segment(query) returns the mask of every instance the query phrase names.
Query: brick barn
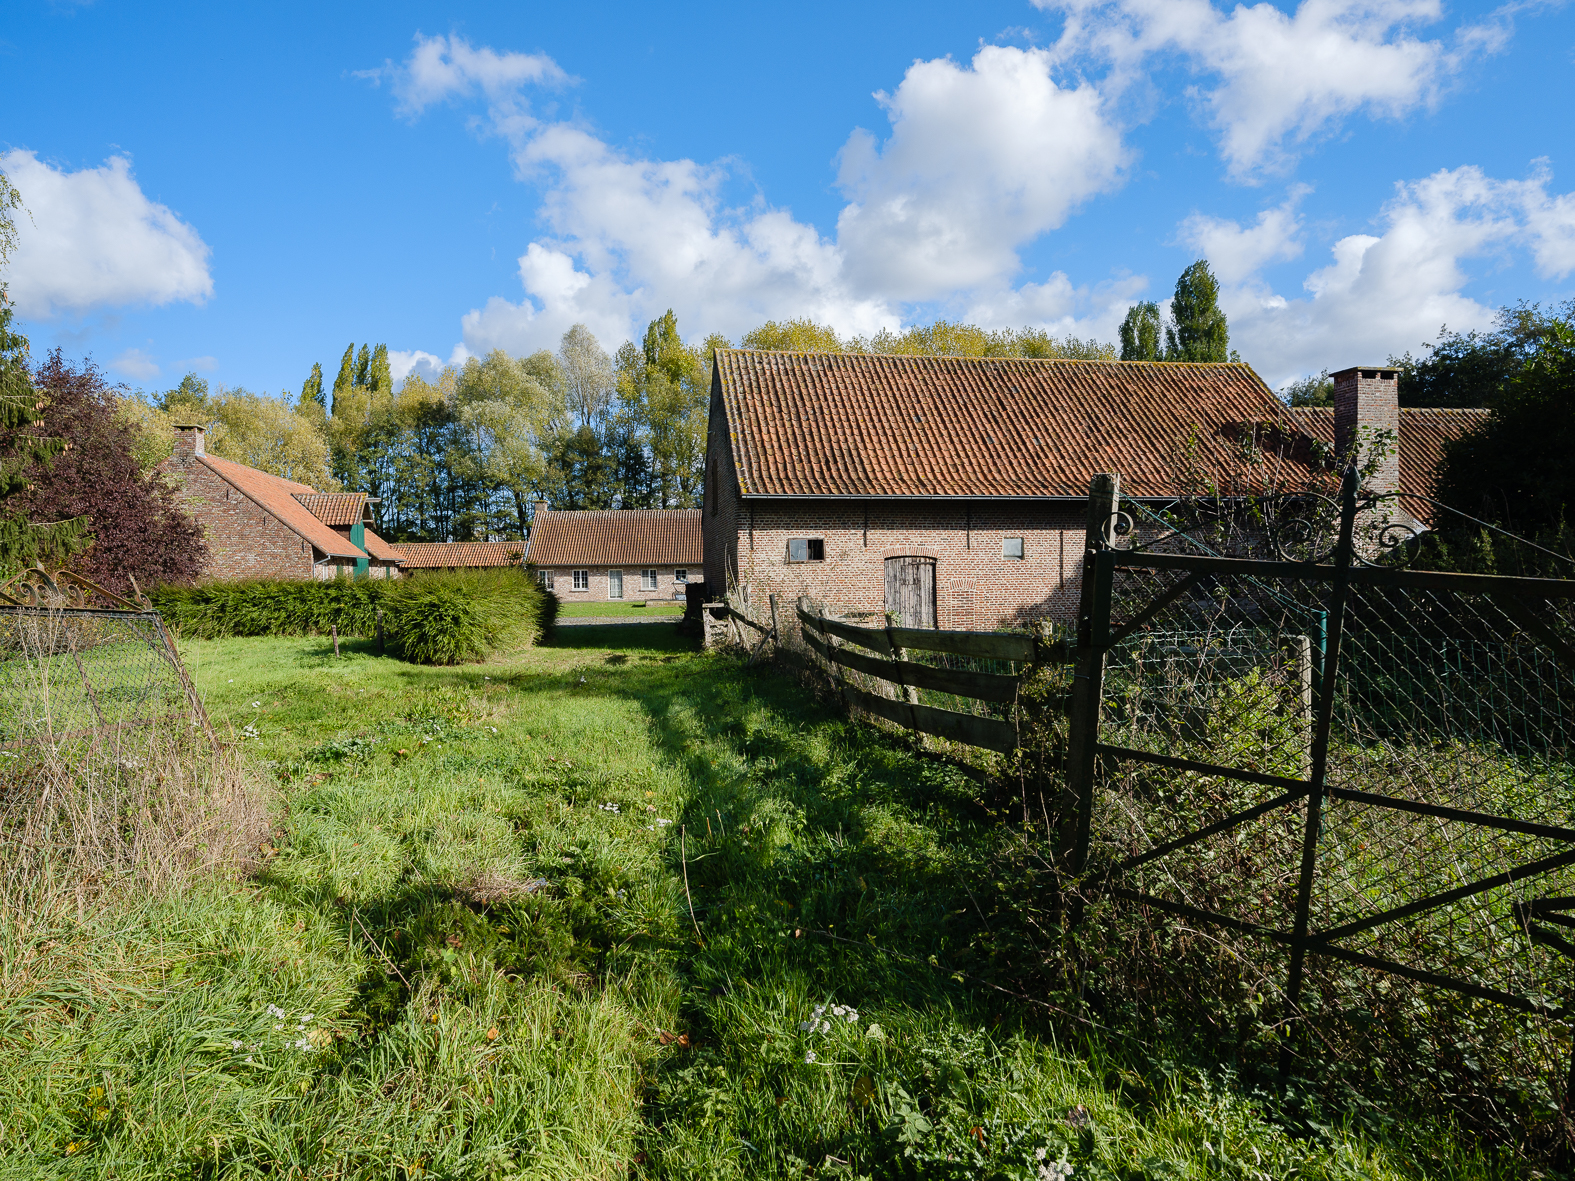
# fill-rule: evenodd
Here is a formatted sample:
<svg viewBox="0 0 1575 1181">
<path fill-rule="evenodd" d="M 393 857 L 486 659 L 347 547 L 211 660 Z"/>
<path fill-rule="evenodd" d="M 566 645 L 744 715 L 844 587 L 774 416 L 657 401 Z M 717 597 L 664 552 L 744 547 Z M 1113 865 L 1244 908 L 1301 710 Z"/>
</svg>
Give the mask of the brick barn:
<svg viewBox="0 0 1575 1181">
<path fill-rule="evenodd" d="M 177 427 L 174 454 L 160 468 L 177 482 L 186 512 L 202 526 L 211 554 L 201 576 L 210 579 L 269 578 L 398 577 L 400 556 L 372 530 L 372 502 L 362 493 L 319 493 L 309 486 L 205 453 L 204 427 L 182 426 Z"/>
<path fill-rule="evenodd" d="M 554 511 L 538 503 L 533 518 L 526 561 L 544 585 L 565 602 L 665 599 L 683 599 L 688 582 L 700 580 L 704 557 L 700 510 L 638 510 Z"/>
<path fill-rule="evenodd" d="M 1314 438 L 1344 447 L 1365 431 L 1398 430 L 1399 453 L 1372 482 L 1376 490 L 1428 491 L 1443 441 L 1467 430 L 1482 412 L 1400 411 L 1394 369 L 1354 368 L 1336 375 L 1336 409 L 1292 413 L 1247 365 L 895 356 L 717 350 L 713 368 L 704 502 L 705 578 L 712 598 L 733 587 L 752 605 L 773 592 L 789 602 L 804 594 L 848 614 L 896 612 L 907 625 L 980 630 L 1076 617 L 1089 479 L 1098 472 L 1119 472 L 1124 495 L 1159 504 L 1178 495 L 1178 458 L 1185 447 L 1204 470 L 1231 470 L 1241 446 L 1268 425 L 1310 464 Z"/>
</svg>

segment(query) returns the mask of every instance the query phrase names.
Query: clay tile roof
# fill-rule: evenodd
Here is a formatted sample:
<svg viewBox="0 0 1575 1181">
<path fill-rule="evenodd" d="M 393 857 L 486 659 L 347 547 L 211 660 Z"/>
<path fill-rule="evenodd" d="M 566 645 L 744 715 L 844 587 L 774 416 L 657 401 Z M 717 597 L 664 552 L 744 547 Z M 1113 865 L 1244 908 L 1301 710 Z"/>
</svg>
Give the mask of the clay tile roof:
<svg viewBox="0 0 1575 1181">
<path fill-rule="evenodd" d="M 317 495 L 311 487 L 231 461 L 208 455 L 198 460 L 326 555 L 360 558 L 367 555 L 307 510 L 296 497 Z"/>
<path fill-rule="evenodd" d="M 381 561 L 398 563 L 403 561 L 396 548 L 376 534 L 371 528 L 367 527 L 364 531 L 364 547 L 367 553 L 374 559 Z"/>
<path fill-rule="evenodd" d="M 1483 409 L 1416 408 L 1402 407 L 1400 411 L 1399 437 L 1400 487 L 1401 492 L 1431 496 L 1436 471 L 1442 460 L 1445 444 L 1475 428 L 1485 421 L 1489 412 Z M 1334 442 L 1334 419 L 1332 407 L 1306 407 L 1291 409 L 1290 413 L 1305 432 L 1331 448 Z M 1417 512 L 1417 506 L 1407 506 Z"/>
<path fill-rule="evenodd" d="M 743 496 L 914 497 L 1085 497 L 1093 473 L 1120 471 L 1123 492 L 1137 496 L 1174 495 L 1177 452 L 1195 434 L 1200 464 L 1228 467 L 1245 423 L 1289 424 L 1284 407 L 1251 368 L 1241 363 L 1202 364 L 800 353 L 718 349 L 714 368 Z"/>
<path fill-rule="evenodd" d="M 297 493 L 294 498 L 322 522 L 330 526 L 350 526 L 367 519 L 368 514 L 367 497 L 362 493 Z"/>
<path fill-rule="evenodd" d="M 699 509 L 665 510 L 537 511 L 533 524 L 528 561 L 537 567 L 588 566 L 701 566 L 703 559 L 701 513 Z"/>
<path fill-rule="evenodd" d="M 405 569 L 437 568 L 480 568 L 518 565 L 526 547 L 523 541 L 494 542 L 394 543 L 389 546 Z"/>
</svg>

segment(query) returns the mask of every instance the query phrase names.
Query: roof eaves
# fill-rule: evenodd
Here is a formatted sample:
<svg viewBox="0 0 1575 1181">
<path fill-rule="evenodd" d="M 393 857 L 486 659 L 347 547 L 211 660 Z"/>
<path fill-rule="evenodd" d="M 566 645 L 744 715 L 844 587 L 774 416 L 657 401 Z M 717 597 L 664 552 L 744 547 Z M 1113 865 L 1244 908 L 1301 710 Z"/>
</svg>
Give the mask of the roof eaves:
<svg viewBox="0 0 1575 1181">
<path fill-rule="evenodd" d="M 329 549 L 310 536 L 303 532 L 288 520 L 276 513 L 224 473 L 222 469 L 208 461 L 208 456 L 198 456 L 199 461 L 245 499 L 293 532 L 316 551 L 320 551 L 329 557 L 342 557 L 365 558 L 370 556 L 345 539 L 340 537 L 327 526 L 323 526 L 326 535 L 333 535 L 338 543 L 348 548 L 343 550 Z"/>
</svg>

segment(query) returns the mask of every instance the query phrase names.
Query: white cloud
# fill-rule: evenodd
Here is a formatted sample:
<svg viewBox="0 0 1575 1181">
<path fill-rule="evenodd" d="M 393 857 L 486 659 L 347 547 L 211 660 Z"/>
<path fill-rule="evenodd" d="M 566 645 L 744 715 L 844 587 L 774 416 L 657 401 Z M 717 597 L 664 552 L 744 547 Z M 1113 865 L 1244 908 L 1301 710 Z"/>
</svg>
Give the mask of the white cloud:
<svg viewBox="0 0 1575 1181">
<path fill-rule="evenodd" d="M 138 348 L 128 348 L 110 362 L 109 367 L 112 372 L 128 378 L 145 380 L 157 376 L 161 368 L 154 358 Z"/>
<path fill-rule="evenodd" d="M 1150 285 L 1147 276 L 1131 275 L 1092 287 L 1076 287 L 1063 272 L 1054 272 L 1044 283 L 1023 285 L 973 296 L 961 312 L 961 320 L 988 328 L 1018 328 L 1028 324 L 1042 327 L 1056 337 L 1068 335 L 1110 341 L 1117 338 L 1119 325 L 1131 303 Z"/>
<path fill-rule="evenodd" d="M 391 376 L 396 382 L 401 381 L 414 372 L 428 381 L 433 380 L 443 367 L 443 361 L 435 355 L 419 350 L 398 350 L 390 349 L 388 355 Z"/>
<path fill-rule="evenodd" d="M 1198 95 L 1221 139 L 1221 152 L 1232 174 L 1240 178 L 1287 165 L 1300 145 L 1335 128 L 1342 119 L 1358 113 L 1394 119 L 1434 104 L 1455 73 L 1473 56 L 1498 49 L 1508 36 L 1507 24 L 1497 17 L 1455 29 L 1453 43 L 1416 37 L 1412 27 L 1435 23 L 1442 18 L 1441 0 L 1304 0 L 1290 15 L 1269 3 L 1239 4 L 1226 15 L 1207 0 L 1034 0 L 1039 7 L 1064 14 L 1067 23 L 1056 49 L 1060 61 L 1107 61 L 1113 69 L 1109 85 L 1118 88 L 1145 79 L 1152 57 L 1177 54 L 1198 74 L 1213 80 Z"/>
<path fill-rule="evenodd" d="M 208 267 L 209 249 L 195 229 L 164 205 L 150 201 L 139 188 L 126 156 L 113 156 L 101 167 L 69 172 L 53 168 L 30 151 L 17 149 L 0 156 L 0 166 L 21 193 L 27 212 L 16 218 L 20 241 L 7 275 L 11 295 L 22 317 L 40 319 L 101 308 L 140 304 L 162 305 L 178 301 L 204 302 L 212 293 L 213 283 Z"/>
<path fill-rule="evenodd" d="M 1248 360 L 1262 364 L 1264 376 L 1275 384 L 1305 373 L 1376 361 L 1430 342 L 1444 325 L 1457 332 L 1490 325 L 1495 311 L 1462 293 L 1471 276 L 1464 264 L 1474 258 L 1506 255 L 1517 249 L 1529 252 L 1546 275 L 1560 279 L 1575 270 L 1575 198 L 1547 193 L 1551 175 L 1541 168 L 1525 180 L 1496 180 L 1469 166 L 1437 172 L 1419 181 L 1397 183 L 1395 198 L 1381 211 L 1381 234 L 1352 234 L 1331 246 L 1332 263 L 1310 273 L 1303 282 L 1305 298 L 1287 299 L 1251 276 L 1222 292 L 1221 302 L 1230 320 L 1232 341 Z"/>
<path fill-rule="evenodd" d="M 543 187 L 539 217 L 547 233 L 528 243 L 518 262 L 524 299 L 493 297 L 461 320 L 466 353 L 551 347 L 571 324 L 584 323 L 606 342 L 633 336 L 645 321 L 672 307 L 685 327 L 715 329 L 735 337 L 768 318 L 809 317 L 854 334 L 899 325 L 904 302 L 936 298 L 988 300 L 1017 322 L 1066 318 L 1065 275 L 1012 292 L 1021 247 L 1060 224 L 1090 195 L 1118 184 L 1126 154 L 1092 87 L 1063 88 L 1053 81 L 1045 52 L 988 46 L 965 67 L 948 60 L 914 63 L 893 95 L 879 95 L 892 123 L 886 141 L 855 131 L 842 152 L 840 181 L 849 197 L 834 239 L 758 197 L 741 207 L 728 203 L 731 170 L 690 160 L 652 160 L 619 150 L 573 122 L 538 122 L 518 88 L 565 79 L 550 59 L 475 49 L 457 38 L 419 38 L 409 61 L 373 73 L 392 79 L 403 111 L 414 114 L 449 96 L 485 97 L 487 129 L 509 140 L 520 177 Z"/>
<path fill-rule="evenodd" d="M 1126 155 L 1117 129 L 1107 120 L 1100 95 L 1091 85 L 1060 88 L 1052 78 L 1048 52 L 990 45 L 980 50 L 966 69 L 948 59 L 914 62 L 893 95 L 877 94 L 891 121 L 891 134 L 882 146 L 866 130 L 855 131 L 841 153 L 840 185 L 851 200 L 838 219 L 838 242 L 845 252 L 850 280 L 859 290 L 901 300 L 918 300 L 998 282 L 1016 272 L 1019 247 L 1061 224 L 1086 198 L 1117 185 Z"/>
<path fill-rule="evenodd" d="M 215 357 L 208 355 L 204 355 L 177 361 L 172 364 L 171 368 L 176 371 L 197 371 L 210 372 L 218 369 L 218 363 Z"/>
<path fill-rule="evenodd" d="M 1301 219 L 1295 214 L 1295 205 L 1308 190 L 1298 185 L 1280 207 L 1261 211 L 1253 226 L 1244 228 L 1230 221 L 1195 213 L 1179 226 L 1179 239 L 1202 253 L 1210 262 L 1213 270 L 1222 282 L 1233 283 L 1247 279 L 1269 263 L 1294 259 L 1303 252 Z"/>
</svg>

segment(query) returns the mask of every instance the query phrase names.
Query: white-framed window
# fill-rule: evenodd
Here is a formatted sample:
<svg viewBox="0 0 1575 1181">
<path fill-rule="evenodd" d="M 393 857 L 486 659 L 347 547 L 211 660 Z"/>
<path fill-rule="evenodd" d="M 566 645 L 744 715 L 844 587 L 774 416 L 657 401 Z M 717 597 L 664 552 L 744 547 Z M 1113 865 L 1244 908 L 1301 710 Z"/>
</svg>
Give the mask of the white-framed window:
<svg viewBox="0 0 1575 1181">
<path fill-rule="evenodd" d="M 623 576 L 623 570 L 608 570 L 608 584 L 607 599 L 612 600 L 620 600 L 624 599 Z"/>
<path fill-rule="evenodd" d="M 654 569 L 643 569 L 641 572 L 641 588 L 642 592 L 655 592 L 658 588 L 658 571 Z"/>
<path fill-rule="evenodd" d="M 554 575 L 552 571 L 543 570 L 538 572 L 538 581 L 543 588 L 550 591 L 554 589 Z"/>
<path fill-rule="evenodd" d="M 1024 541 L 1022 537 L 1004 537 L 1002 544 L 1002 557 L 1006 559 L 1015 559 L 1020 560 L 1024 558 Z"/>
<path fill-rule="evenodd" d="M 589 570 L 576 570 L 572 572 L 572 589 L 578 591 L 589 590 Z"/>
<path fill-rule="evenodd" d="M 794 563 L 824 561 L 824 540 L 819 538 L 790 538 L 787 543 L 787 562 Z"/>
<path fill-rule="evenodd" d="M 680 584 L 684 584 L 688 581 L 686 568 L 677 568 L 674 573 L 674 582 Z"/>
</svg>

